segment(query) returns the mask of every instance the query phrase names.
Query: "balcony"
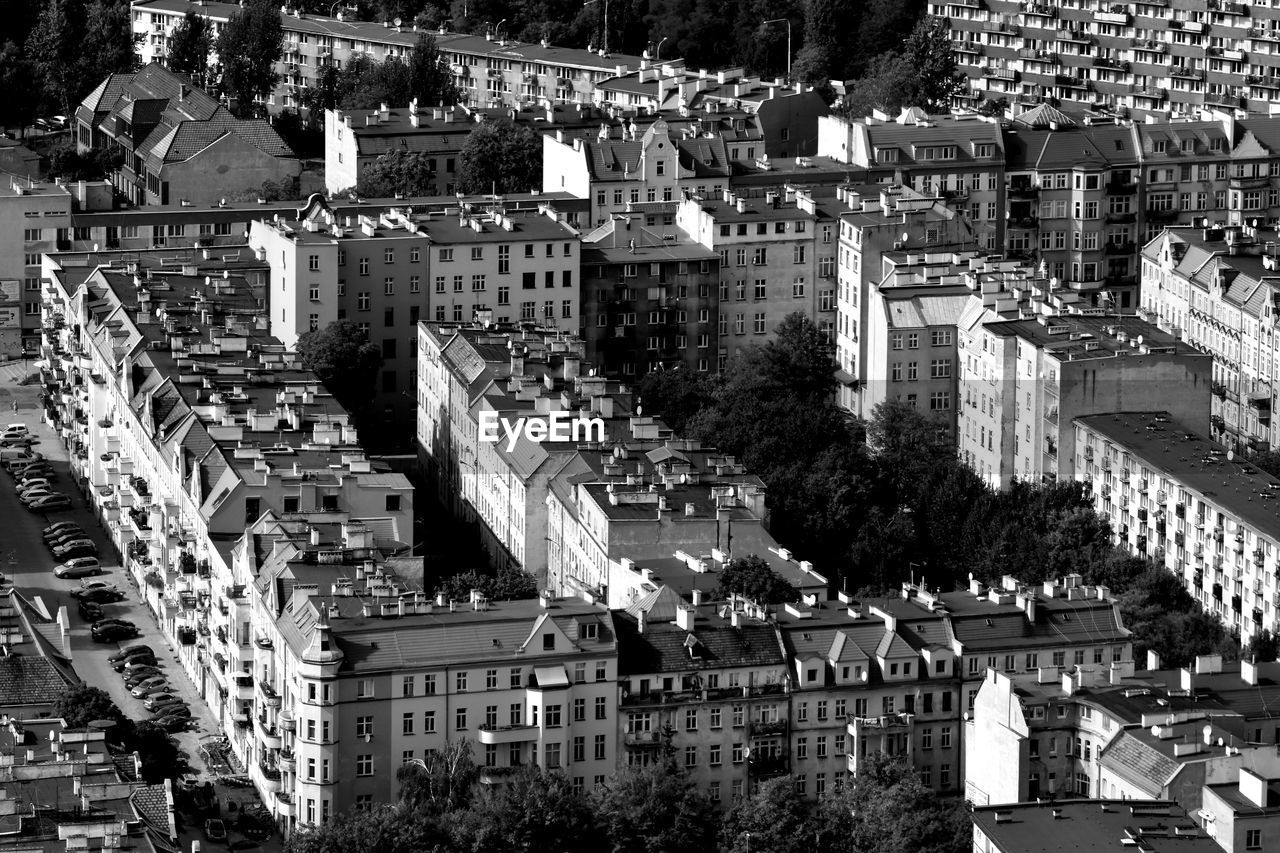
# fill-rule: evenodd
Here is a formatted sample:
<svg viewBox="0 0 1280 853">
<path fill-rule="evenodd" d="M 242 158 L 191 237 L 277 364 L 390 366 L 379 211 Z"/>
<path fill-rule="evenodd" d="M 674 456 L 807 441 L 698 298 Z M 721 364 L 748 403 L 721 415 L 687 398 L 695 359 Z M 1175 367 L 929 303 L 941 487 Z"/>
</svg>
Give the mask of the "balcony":
<svg viewBox="0 0 1280 853">
<path fill-rule="evenodd" d="M 488 785 L 492 785 L 505 783 L 514 775 L 524 768 L 519 765 L 512 766 L 486 766 L 479 768 L 479 780 L 481 784 Z"/>
<path fill-rule="evenodd" d="M 955 52 L 960 53 L 979 55 L 983 53 L 984 47 L 982 44 L 969 41 L 952 41 L 952 48 Z"/>
<path fill-rule="evenodd" d="M 281 785 L 281 771 L 279 767 L 270 765 L 264 762 L 260 762 L 258 768 L 264 787 L 268 793 L 274 793 L 280 789 Z"/>
<path fill-rule="evenodd" d="M 1049 18 L 1057 18 L 1059 14 L 1058 9 L 1055 5 L 1046 3 L 1023 2 L 1021 10 L 1022 14 L 1030 16 L 1037 16 Z"/>
<path fill-rule="evenodd" d="M 1130 212 L 1126 213 L 1107 213 L 1105 216 L 1105 222 L 1109 224 L 1131 224 L 1136 222 L 1136 214 Z"/>
<path fill-rule="evenodd" d="M 287 709 L 280 711 L 277 717 L 277 724 L 282 732 L 296 732 L 297 726 L 297 720 L 293 713 Z"/>
<path fill-rule="evenodd" d="M 1218 382 L 1213 382 L 1211 385 L 1211 393 L 1220 398 L 1225 398 L 1227 391 L 1225 384 Z"/>
<path fill-rule="evenodd" d="M 1093 41 L 1093 36 L 1083 30 L 1067 29 L 1058 29 L 1055 34 L 1056 39 L 1060 41 L 1084 44 L 1091 44 Z"/>
<path fill-rule="evenodd" d="M 254 680 L 252 675 L 246 673 L 242 673 L 235 676 L 236 688 L 236 698 L 243 701 L 252 701 L 254 698 Z"/>
<path fill-rule="evenodd" d="M 282 700 L 280 696 L 269 683 L 263 682 L 259 682 L 259 689 L 267 706 L 273 708 L 280 708 Z"/>
<path fill-rule="evenodd" d="M 1132 255 L 1136 250 L 1136 245 L 1134 241 L 1119 242 L 1121 243 L 1111 242 L 1107 242 L 1104 247 L 1105 253 L 1111 255 Z"/>
<path fill-rule="evenodd" d="M 281 749 L 277 757 L 277 764 L 282 772 L 295 772 L 297 760 L 295 754 L 290 749 Z"/>
<path fill-rule="evenodd" d="M 625 746 L 635 748 L 657 748 L 663 745 L 663 739 L 658 731 L 636 731 L 634 732 L 625 732 L 623 740 Z"/>
<path fill-rule="evenodd" d="M 1163 209 L 1148 208 L 1146 212 L 1146 219 L 1150 222 L 1171 222 L 1176 220 L 1179 215 L 1179 211 L 1173 208 Z"/>
<path fill-rule="evenodd" d="M 1134 84 L 1129 87 L 1129 93 L 1137 97 L 1142 97 L 1157 100 L 1164 100 L 1167 96 L 1167 89 L 1160 87 Z"/>
<path fill-rule="evenodd" d="M 479 742 L 484 745 L 495 745 L 536 741 L 540 735 L 540 729 L 536 725 L 519 725 L 495 726 L 481 726 L 479 730 Z"/>
<path fill-rule="evenodd" d="M 1238 190 L 1265 189 L 1270 187 L 1270 176 L 1234 176 L 1229 179 L 1229 189 Z"/>
<path fill-rule="evenodd" d="M 1067 74 L 1055 74 L 1054 81 L 1057 85 L 1075 88 L 1085 88 L 1087 84 L 1085 80 L 1079 76 Z"/>
<path fill-rule="evenodd" d="M 1059 55 L 1054 52 L 1045 50 L 1026 48 L 1018 49 L 1017 56 L 1018 58 L 1028 62 L 1039 62 L 1052 65 L 1058 64 L 1059 60 Z"/>
<path fill-rule="evenodd" d="M 276 790 L 274 793 L 276 812 L 282 817 L 290 818 L 296 816 L 296 807 L 291 793 Z"/>
<path fill-rule="evenodd" d="M 1016 36 L 1020 34 L 1020 28 L 1016 25 L 1011 23 L 999 21 L 985 21 L 982 26 L 983 32 L 1002 33 Z"/>
<path fill-rule="evenodd" d="M 1204 80 L 1205 76 L 1203 71 L 1182 66 L 1173 66 L 1169 73 L 1172 78 L 1185 79 L 1200 81 Z"/>
<path fill-rule="evenodd" d="M 1280 29 L 1275 29 L 1263 26 L 1257 26 L 1248 28 L 1248 33 L 1249 37 L 1256 40 L 1271 41 L 1276 41 L 1280 42 Z"/>
<path fill-rule="evenodd" d="M 789 761 L 785 753 L 774 753 L 760 756 L 751 756 L 748 760 L 748 769 L 751 776 L 758 779 L 774 777 L 787 774 L 789 770 Z"/>
<path fill-rule="evenodd" d="M 784 720 L 778 720 L 774 721 L 754 721 L 750 723 L 749 731 L 752 736 L 761 736 L 786 733 L 788 729 L 788 721 Z"/>
<path fill-rule="evenodd" d="M 1131 66 L 1129 62 L 1106 57 L 1095 57 L 1093 61 L 1093 67 L 1098 68 L 1103 68 L 1120 71 L 1126 73 L 1130 72 Z"/>
</svg>

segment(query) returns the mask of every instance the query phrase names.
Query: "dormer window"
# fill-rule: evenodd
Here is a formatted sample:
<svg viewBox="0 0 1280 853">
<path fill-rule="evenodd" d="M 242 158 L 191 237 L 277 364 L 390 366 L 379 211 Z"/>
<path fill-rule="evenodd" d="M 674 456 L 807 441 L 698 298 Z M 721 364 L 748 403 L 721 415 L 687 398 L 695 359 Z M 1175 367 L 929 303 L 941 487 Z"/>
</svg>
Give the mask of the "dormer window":
<svg viewBox="0 0 1280 853">
<path fill-rule="evenodd" d="M 976 158 L 990 158 L 994 156 L 995 152 L 995 147 L 994 143 L 979 143 L 975 142 L 973 145 L 973 156 Z"/>
<path fill-rule="evenodd" d="M 1152 145 L 1153 153 L 1158 154 L 1162 154 L 1166 153 L 1167 142 L 1164 140 L 1153 140 Z"/>
<path fill-rule="evenodd" d="M 898 162 L 899 156 L 899 151 L 895 148 L 877 148 L 875 150 L 877 163 L 894 163 Z"/>
</svg>

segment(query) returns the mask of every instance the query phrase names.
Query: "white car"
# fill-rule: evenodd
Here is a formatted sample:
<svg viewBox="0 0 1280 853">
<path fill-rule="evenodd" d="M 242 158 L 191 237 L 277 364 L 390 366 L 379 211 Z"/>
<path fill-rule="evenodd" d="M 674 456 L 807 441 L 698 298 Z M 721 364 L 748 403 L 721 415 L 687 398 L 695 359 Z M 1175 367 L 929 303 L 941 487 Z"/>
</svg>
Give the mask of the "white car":
<svg viewBox="0 0 1280 853">
<path fill-rule="evenodd" d="M 28 435 L 30 431 L 25 423 L 12 423 L 5 426 L 3 434 L 8 435 L 12 434 L 19 435 Z"/>
</svg>

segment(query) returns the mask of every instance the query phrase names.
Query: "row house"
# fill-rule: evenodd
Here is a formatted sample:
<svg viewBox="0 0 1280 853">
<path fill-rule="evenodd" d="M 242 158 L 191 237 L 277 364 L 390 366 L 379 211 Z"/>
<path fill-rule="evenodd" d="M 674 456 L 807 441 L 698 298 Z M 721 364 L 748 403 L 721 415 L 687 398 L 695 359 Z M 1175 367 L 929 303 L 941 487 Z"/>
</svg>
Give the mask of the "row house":
<svg viewBox="0 0 1280 853">
<path fill-rule="evenodd" d="M 1074 479 L 1077 469 L 1073 418 L 1101 413 L 1139 411 L 1175 404 L 1178 417 L 1197 425 L 1208 415 L 1212 367 L 1211 358 L 1147 322 L 1130 315 L 1109 314 L 1093 308 L 1065 314 L 1041 313 L 1025 319 L 1004 319 L 976 309 L 967 313 L 959 331 L 957 440 L 960 457 L 994 488 L 1008 488 L 1015 479 L 1037 481 Z"/>
<path fill-rule="evenodd" d="M 184 669 L 243 759 L 244 755 L 243 708 L 235 676 L 252 657 L 246 577 L 234 572 L 230 545 L 264 512 L 313 521 L 359 521 L 379 547 L 403 550 L 412 539 L 413 491 L 405 476 L 375 469 L 362 450 L 348 413 L 279 341 L 265 331 L 266 275 L 261 264 L 245 246 L 235 256 L 175 258 L 171 252 L 133 253 L 113 258 L 70 254 L 46 256 L 47 320 L 42 365 L 47 395 L 46 416 L 56 425 L 70 453 L 72 475 L 85 484 L 91 503 Z"/>
<path fill-rule="evenodd" d="M 405 392 L 416 385 L 418 323 L 467 323 L 486 311 L 500 323 L 522 322 L 575 331 L 579 328 L 580 236 L 550 204 L 533 211 L 507 212 L 501 205 L 484 210 L 461 204 L 445 210 L 415 213 L 412 206 L 394 207 L 376 215 L 339 216 L 320 196 L 313 196 L 291 219 L 254 221 L 248 240 L 271 266 L 271 330 L 290 347 L 299 336 L 342 318 L 356 323 L 381 351 L 384 360 L 374 401 L 386 426 L 408 435 L 414 418 L 414 400 Z"/>
<path fill-rule="evenodd" d="M 1182 580 L 1190 595 L 1245 641 L 1264 630 L 1277 630 L 1276 564 L 1280 557 L 1280 518 L 1271 499 L 1280 492 L 1280 482 L 1213 442 L 1168 410 L 1154 407 L 1145 413 L 1099 414 L 1074 420 L 1072 445 L 1076 478 L 1090 484 L 1097 511 L 1111 523 L 1118 545 L 1136 554 L 1154 558 Z"/>
<path fill-rule="evenodd" d="M 549 544 L 547 491 L 550 478 L 558 475 L 583 447 L 598 447 L 630 437 L 633 403 L 630 389 L 584 368 L 582 341 L 560 332 L 490 324 L 464 326 L 421 324 L 418 329 L 417 418 L 417 455 L 441 503 L 462 519 L 480 522 L 486 547 L 495 565 L 519 565 L 542 579 L 547 573 Z M 547 435 L 536 441 L 519 428 L 524 418 L 598 418 L 603 432 L 568 425 L 565 436 Z M 501 426 L 487 437 L 481 435 L 481 422 L 486 419 L 500 425 L 504 419 L 517 433 L 508 436 Z"/>
<path fill-rule="evenodd" d="M 1172 228 L 1143 249 L 1143 316 L 1213 358 L 1211 436 L 1236 451 L 1266 451 L 1280 439 L 1271 416 L 1276 400 L 1277 366 L 1280 362 L 1280 339 L 1274 331 L 1280 296 L 1280 284 L 1273 233 L 1248 226 L 1241 228 Z"/>
<path fill-rule="evenodd" d="M 280 13 L 284 48 L 274 67 L 280 81 L 265 103 L 272 112 L 300 108 L 302 92 L 318 85 L 325 68 L 340 68 L 363 56 L 380 62 L 392 58 L 407 58 L 423 35 L 433 39 L 466 102 L 485 107 L 544 101 L 591 103 L 595 84 L 649 64 L 647 57 L 610 53 L 605 50 L 558 47 L 547 42 L 521 43 L 486 28 L 485 35 L 471 35 L 440 30 L 421 30 L 415 25 L 403 26 L 319 15 L 283 4 Z M 189 10 L 211 22 L 215 33 L 241 8 L 236 4 L 209 0 L 193 5 L 183 0 L 142 0 L 132 6 L 133 34 L 143 37 L 138 51 L 144 64 L 167 58 L 173 31 Z"/>
<path fill-rule="evenodd" d="M 834 212 L 825 202 L 819 203 L 811 192 L 800 190 L 767 193 L 764 197 L 747 198 L 727 191 L 719 198 L 686 197 L 678 204 L 675 225 L 696 242 L 720 255 L 721 298 L 717 332 L 720 340 L 716 369 L 723 369 L 725 362 L 746 346 L 762 343 L 788 314 L 801 312 L 825 332 L 834 337 L 836 313 L 834 268 L 838 245 Z"/>
<path fill-rule="evenodd" d="M 654 370 L 679 368 L 704 372 L 718 369 L 720 301 L 728 299 L 728 284 L 720 279 L 720 255 L 703 245 L 689 240 L 681 231 L 665 232 L 641 225 L 641 214 L 612 214 L 607 222 L 584 236 L 581 249 L 582 267 L 582 332 L 588 360 L 605 374 L 633 381 Z"/>
<path fill-rule="evenodd" d="M 789 774 L 792 770 L 787 742 L 789 683 L 786 663 L 775 625 L 730 604 L 704 602 L 686 603 L 666 586 L 610 614 L 618 646 L 619 690 L 618 717 L 619 766 L 635 766 L 660 762 L 665 751 L 688 773 L 693 783 L 718 804 L 735 804 L 754 792 L 760 782 Z"/>
<path fill-rule="evenodd" d="M 1024 103 L 1062 103 L 1090 109 L 1108 117 L 1192 116 L 1202 109 L 1267 112 L 1267 103 L 1275 96 L 1280 65 L 1275 47 L 1280 38 L 1280 8 L 1265 4 L 1200 0 L 1172 5 L 1161 1 L 1116 4 L 1105 0 L 1077 0 L 1060 4 L 998 0 L 983 5 L 974 0 L 950 0 L 928 3 L 928 13 L 947 19 L 959 64 L 969 78 L 970 92 L 960 100 L 972 104 L 984 98 Z"/>
<path fill-rule="evenodd" d="M 110 178 L 117 192 L 133 205 L 215 202 L 230 190 L 253 190 L 268 181 L 286 183 L 301 176 L 302 164 L 268 120 L 235 118 L 219 101 L 156 62 L 134 72 L 109 74 L 76 108 L 74 133 L 78 151 L 106 150 L 121 162 Z"/>
<path fill-rule="evenodd" d="M 870 416 L 871 409 L 889 394 L 887 355 L 880 353 L 889 340 L 883 333 L 873 340 L 872 325 L 882 332 L 887 318 L 883 314 L 871 315 L 872 294 L 886 278 L 886 255 L 904 249 L 908 253 L 895 255 L 894 269 L 930 252 L 971 249 L 976 245 L 968 220 L 943 205 L 941 196 L 922 194 L 900 185 L 862 187 L 848 186 L 837 188 L 836 203 L 845 207 L 839 214 L 835 275 L 837 283 L 836 298 L 835 351 L 838 372 L 837 402 L 843 408 L 865 418 Z M 819 279 L 828 279 L 832 271 L 830 262 L 818 266 Z"/>
<path fill-rule="evenodd" d="M 251 581 L 254 646 L 253 668 L 240 677 L 252 692 L 253 738 L 250 773 L 286 829 L 315 826 L 342 812 L 397 800 L 400 782 L 397 771 L 407 763 L 422 766 L 463 742 L 469 744 L 482 786 L 501 784 L 526 765 L 565 771 L 580 792 L 602 785 L 617 767 L 618 641 L 609 613 L 598 606 L 544 596 L 529 600 L 490 603 L 476 591 L 464 602 L 422 593 L 421 559 L 387 558 L 355 524 L 306 524 L 265 515 L 244 533 L 236 553 Z"/>
</svg>

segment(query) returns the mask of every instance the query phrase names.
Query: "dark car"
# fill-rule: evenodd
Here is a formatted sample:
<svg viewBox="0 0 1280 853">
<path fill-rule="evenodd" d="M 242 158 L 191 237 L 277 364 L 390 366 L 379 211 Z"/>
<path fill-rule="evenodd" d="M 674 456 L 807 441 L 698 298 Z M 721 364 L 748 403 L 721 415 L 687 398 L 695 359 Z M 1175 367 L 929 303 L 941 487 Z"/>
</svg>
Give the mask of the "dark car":
<svg viewBox="0 0 1280 853">
<path fill-rule="evenodd" d="M 135 625 L 108 622 L 100 627 L 91 628 L 91 636 L 94 641 L 100 643 L 117 642 L 138 636 L 139 632 Z"/>
<path fill-rule="evenodd" d="M 204 834 L 207 840 L 212 842 L 225 843 L 227 839 L 227 834 L 225 826 L 222 820 L 217 818 L 206 819 L 204 826 Z"/>
<path fill-rule="evenodd" d="M 81 527 L 78 522 L 67 520 L 63 520 L 52 524 L 46 527 L 42 531 L 42 535 L 48 537 L 61 531 L 73 529 L 80 531 Z"/>
<path fill-rule="evenodd" d="M 153 722 L 165 731 L 169 733 L 178 733 L 186 730 L 190 724 L 190 718 L 179 715 L 171 714 L 155 718 Z"/>
<path fill-rule="evenodd" d="M 131 689 L 146 679 L 164 675 L 163 670 L 157 666 L 153 665 L 143 665 L 145 666 L 131 667 L 124 673 L 126 686 Z"/>
<path fill-rule="evenodd" d="M 129 658 L 141 654 L 154 655 L 154 651 L 149 645 L 143 644 L 135 644 L 122 649 L 108 658 L 111 663 L 115 663 L 125 661 Z"/>
<path fill-rule="evenodd" d="M 192 712 L 188 706 L 184 704 L 178 705 L 170 705 L 156 716 L 176 716 L 188 718 L 192 717 Z"/>
<path fill-rule="evenodd" d="M 108 626 L 113 624 L 122 625 L 130 627 L 136 627 L 135 623 L 118 617 L 110 617 L 94 623 L 91 627 L 96 629 Z"/>
<path fill-rule="evenodd" d="M 50 534 L 46 534 L 43 538 L 47 547 L 51 548 L 79 538 L 85 538 L 89 535 L 78 526 L 70 528 L 65 528 Z"/>
<path fill-rule="evenodd" d="M 89 539 L 77 539 L 52 549 L 53 556 L 57 559 L 64 560 L 80 557 L 88 557 L 97 556 L 98 552 L 97 546 Z"/>
<path fill-rule="evenodd" d="M 117 672 L 123 672 L 132 666 L 155 666 L 158 662 L 154 655 L 150 653 L 138 655 L 112 663 L 112 668 Z"/>
<path fill-rule="evenodd" d="M 96 588 L 73 590 L 71 595 L 83 602 L 99 604 L 113 603 L 125 600 L 126 594 L 118 589 L 98 587 Z"/>
<path fill-rule="evenodd" d="M 104 618 L 104 613 L 101 605 L 97 603 L 81 600 L 78 606 L 79 613 L 82 619 L 90 623 L 98 621 Z"/>
</svg>

